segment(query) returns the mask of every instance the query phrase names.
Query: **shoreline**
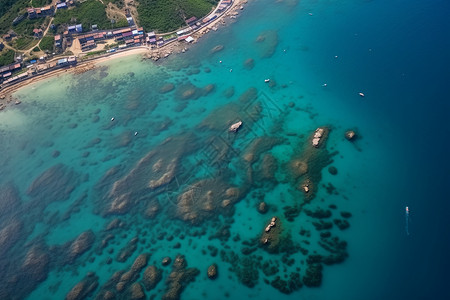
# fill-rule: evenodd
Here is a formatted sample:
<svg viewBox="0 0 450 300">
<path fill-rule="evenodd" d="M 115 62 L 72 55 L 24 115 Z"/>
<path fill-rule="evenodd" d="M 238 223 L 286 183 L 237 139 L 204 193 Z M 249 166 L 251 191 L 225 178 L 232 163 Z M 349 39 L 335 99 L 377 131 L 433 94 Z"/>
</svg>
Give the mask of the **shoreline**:
<svg viewBox="0 0 450 300">
<path fill-rule="evenodd" d="M 20 100 L 15 98 L 13 94 L 22 88 L 59 75 L 69 73 L 73 73 L 77 74 L 86 72 L 95 68 L 97 64 L 110 60 L 128 56 L 142 54 L 142 58 L 158 60 L 160 57 L 164 58 L 174 53 L 177 54 L 184 52 L 191 44 L 175 40 L 156 49 L 151 49 L 147 46 L 141 46 L 125 49 L 119 52 L 111 53 L 80 62 L 75 66 L 52 70 L 45 72 L 15 83 L 0 90 L 0 112 L 11 105 L 20 104 Z M 216 31 L 218 26 L 227 24 L 224 19 L 228 16 L 238 16 L 237 10 L 242 10 L 243 5 L 249 0 L 234 0 L 231 6 L 225 11 L 217 17 L 214 21 L 192 33 L 195 38 L 195 44 L 204 35 L 211 31 Z M 162 52 L 163 56 L 159 56 Z M 154 59 L 156 55 L 158 59 Z"/>
</svg>

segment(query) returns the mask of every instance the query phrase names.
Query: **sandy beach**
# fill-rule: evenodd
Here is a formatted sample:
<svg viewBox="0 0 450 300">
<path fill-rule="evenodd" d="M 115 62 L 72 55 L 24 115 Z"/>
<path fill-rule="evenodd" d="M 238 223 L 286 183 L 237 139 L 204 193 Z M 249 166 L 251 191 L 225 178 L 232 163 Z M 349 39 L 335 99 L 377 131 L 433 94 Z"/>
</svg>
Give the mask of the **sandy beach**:
<svg viewBox="0 0 450 300">
<path fill-rule="evenodd" d="M 9 105 L 19 104 L 21 102 L 12 96 L 19 89 L 28 85 L 37 83 L 37 82 L 69 72 L 76 73 L 82 73 L 94 69 L 96 64 L 126 56 L 142 54 L 144 58 L 151 58 L 155 60 L 166 57 L 173 53 L 181 53 L 187 50 L 190 44 L 176 40 L 156 49 L 152 49 L 147 46 L 140 46 L 123 50 L 119 52 L 111 53 L 83 61 L 78 62 L 76 66 L 48 71 L 26 79 L 4 88 L 0 90 L 0 110 L 2 110 Z M 247 3 L 247 0 L 235 0 L 229 8 L 217 17 L 214 21 L 192 33 L 191 35 L 195 37 L 195 42 L 205 34 L 211 31 L 215 31 L 219 25 L 226 25 L 224 18 L 228 16 L 237 16 L 239 10 L 242 10 L 243 5 Z"/>
</svg>

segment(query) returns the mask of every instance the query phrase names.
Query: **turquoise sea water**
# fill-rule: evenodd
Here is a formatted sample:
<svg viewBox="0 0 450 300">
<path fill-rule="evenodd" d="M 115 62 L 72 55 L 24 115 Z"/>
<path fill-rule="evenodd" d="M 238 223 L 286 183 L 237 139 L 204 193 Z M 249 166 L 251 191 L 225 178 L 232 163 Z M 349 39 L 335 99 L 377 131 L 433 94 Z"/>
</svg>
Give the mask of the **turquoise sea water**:
<svg viewBox="0 0 450 300">
<path fill-rule="evenodd" d="M 162 280 L 144 297 L 159 299 L 175 286 L 167 281 L 180 273 L 181 299 L 382 299 L 445 299 L 450 295 L 446 288 L 449 244 L 448 235 L 448 163 L 449 107 L 446 88 L 449 75 L 450 31 L 445 20 L 450 11 L 448 1 L 287 1 L 251 0 L 235 23 L 203 37 L 187 52 L 156 63 L 132 56 L 111 61 L 81 75 L 65 75 L 23 88 L 14 95 L 23 103 L 0 113 L 1 189 L 0 247 L 2 276 L 1 297 L 7 299 L 61 299 L 90 272 L 87 282 L 96 282 L 86 299 L 103 299 L 107 289 L 119 299 L 130 299 L 132 282 L 142 282 L 145 269 L 135 272 L 135 278 L 118 287 L 119 280 L 106 284 L 116 271 L 128 271 L 139 254 L 150 253 L 148 263 L 162 270 Z M 274 254 L 262 241 L 264 229 L 274 215 L 281 230 L 280 243 Z M 328 138 L 318 150 L 309 145 L 315 129 L 323 126 L 329 129 Z M 318 230 L 313 223 L 320 221 L 307 213 L 320 209 L 333 215 L 322 219 L 333 224 L 330 230 Z M 308 163 L 307 173 L 295 178 L 291 167 L 296 160 Z M 189 270 L 172 269 L 177 254 L 185 255 Z M 292 276 L 298 273 L 302 284 L 310 273 L 320 287 L 301 286 Z M 219 274 L 216 280 L 207 279 L 207 268 L 216 262 Z M 244 127 L 235 134 L 227 132 L 228 125 L 242 119 Z M 313 197 L 298 190 L 307 178 L 311 180 Z M 347 141 L 343 134 L 350 128 L 359 134 L 355 142 Z M 349 228 L 340 230 L 334 220 L 348 220 Z M 257 208 L 262 200 L 268 205 L 268 212 L 262 215 Z M 106 230 L 113 219 L 120 220 L 117 228 Z M 173 259 L 168 267 L 160 263 L 166 255 Z M 323 258 L 342 258 L 330 266 Z M 163 93 L 160 89 L 173 83 L 173 90 Z M 118 256 L 127 248 L 130 255 L 123 260 Z M 330 165 L 338 169 L 335 176 L 329 172 Z M 351 212 L 351 218 L 343 218 L 340 212 Z M 410 208 L 409 221 L 405 217 L 405 206 Z M 223 45 L 224 49 L 215 53 L 213 47 Z M 323 257 L 313 262 L 314 253 Z M 333 245 L 325 249 L 323 242 Z"/>
</svg>

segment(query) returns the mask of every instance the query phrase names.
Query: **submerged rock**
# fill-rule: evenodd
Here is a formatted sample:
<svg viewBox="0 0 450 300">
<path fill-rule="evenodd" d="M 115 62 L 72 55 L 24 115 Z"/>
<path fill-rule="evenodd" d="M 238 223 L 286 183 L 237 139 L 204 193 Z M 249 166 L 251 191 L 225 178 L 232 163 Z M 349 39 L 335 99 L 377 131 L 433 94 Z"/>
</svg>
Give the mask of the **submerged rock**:
<svg viewBox="0 0 450 300">
<path fill-rule="evenodd" d="M 177 200 L 176 216 L 182 220 L 194 224 L 198 224 L 204 220 L 215 217 L 220 213 L 226 213 L 231 208 L 233 204 L 240 200 L 242 196 L 240 190 L 234 187 L 231 187 L 220 179 L 203 179 L 191 185 L 181 193 Z M 228 200 L 226 205 L 224 204 L 226 200 Z"/>
<path fill-rule="evenodd" d="M 42 282 L 46 279 L 50 269 L 50 256 L 46 252 L 44 248 L 37 246 L 33 246 L 27 253 L 24 261 L 21 268 L 22 274 L 26 274 L 26 280 L 29 281 L 28 284 L 36 284 Z"/>
<path fill-rule="evenodd" d="M 180 299 L 180 296 L 185 287 L 191 282 L 195 280 L 195 277 L 199 275 L 200 271 L 195 268 L 187 268 L 187 263 L 183 255 L 177 255 L 170 274 L 166 282 L 167 283 L 167 287 L 163 296 L 162 297 L 163 300 L 175 300 Z"/>
<path fill-rule="evenodd" d="M 357 137 L 357 136 L 356 132 L 352 130 L 349 130 L 345 132 L 345 138 L 350 141 L 354 141 Z"/>
<path fill-rule="evenodd" d="M 311 142 L 314 147 L 318 148 L 324 143 L 328 136 L 329 130 L 328 128 L 324 127 L 320 127 L 316 129 L 313 135 Z"/>
<path fill-rule="evenodd" d="M 248 70 L 250 70 L 254 68 L 254 59 L 250 58 L 249 58 L 245 60 L 244 63 L 244 68 Z"/>
<path fill-rule="evenodd" d="M 207 274 L 208 278 L 212 279 L 216 279 L 218 275 L 218 266 L 215 264 L 213 264 L 208 267 Z"/>
<path fill-rule="evenodd" d="M 260 33 L 260 35 L 256 38 L 256 42 L 260 51 L 260 56 L 263 58 L 270 58 L 275 52 L 279 42 L 278 34 L 277 31 L 273 30 L 268 30 Z"/>
<path fill-rule="evenodd" d="M 147 265 L 148 255 L 146 254 L 141 254 L 135 261 L 129 270 L 121 275 L 120 279 L 116 286 L 116 291 L 121 292 L 128 287 L 132 288 L 131 284 L 132 284 L 139 278 L 141 270 Z"/>
<path fill-rule="evenodd" d="M 159 212 L 161 208 L 161 207 L 157 199 L 154 199 L 150 201 L 144 213 L 145 217 L 152 219 L 156 217 L 156 216 Z"/>
<path fill-rule="evenodd" d="M 322 272 L 323 266 L 320 264 L 309 264 L 307 268 L 305 274 L 303 278 L 303 282 L 306 286 L 311 287 L 317 287 L 321 285 L 322 279 Z"/>
<path fill-rule="evenodd" d="M 294 154 L 287 166 L 290 172 L 288 174 L 290 177 L 291 181 L 296 188 L 304 194 L 304 202 L 309 202 L 315 197 L 322 175 L 322 169 L 324 168 L 332 162 L 331 157 L 338 152 L 329 153 L 325 146 L 329 131 L 329 127 L 319 127 L 303 145 L 298 153 Z"/>
<path fill-rule="evenodd" d="M 248 163 L 252 164 L 259 160 L 260 155 L 265 152 L 273 148 L 273 147 L 282 143 L 286 140 L 282 139 L 284 138 L 265 136 L 259 137 L 253 140 L 247 147 L 244 151 L 242 156 L 244 161 L 248 162 Z"/>
<path fill-rule="evenodd" d="M 91 295 L 93 292 L 98 286 L 98 281 L 99 277 L 94 274 L 88 274 L 88 275 L 84 277 L 82 281 L 81 281 L 72 288 L 68 293 L 65 298 L 67 300 L 78 300 L 87 299 L 89 295 Z"/>
<path fill-rule="evenodd" d="M 45 171 L 34 180 L 27 190 L 27 194 L 35 199 L 37 204 L 41 206 L 46 206 L 49 202 L 64 200 L 68 199 L 71 193 L 79 183 L 79 176 L 70 168 L 63 164 L 58 164 Z"/>
<path fill-rule="evenodd" d="M 168 83 L 164 84 L 159 90 L 159 93 L 164 94 L 170 92 L 175 89 L 175 88 L 174 84 L 170 83 Z"/>
<path fill-rule="evenodd" d="M 117 255 L 116 260 L 119 262 L 124 262 L 136 251 L 137 247 L 138 238 L 136 237 L 134 238 L 133 238 L 121 249 Z"/>
<path fill-rule="evenodd" d="M 95 240 L 95 235 L 92 231 L 91 229 L 80 234 L 69 246 L 66 258 L 66 263 L 73 264 L 77 258 L 83 254 L 91 248 Z"/>
<path fill-rule="evenodd" d="M 186 83 L 181 85 L 176 89 L 175 94 L 176 99 L 183 100 L 193 100 L 197 99 L 202 96 L 203 96 L 203 90 L 191 83 Z"/>
<path fill-rule="evenodd" d="M 260 202 L 260 204 L 258 206 L 258 211 L 262 214 L 266 213 L 267 211 L 267 204 L 264 202 Z"/>
<path fill-rule="evenodd" d="M 233 86 L 232 86 L 228 88 L 223 92 L 224 97 L 229 98 L 233 97 L 235 92 L 235 90 Z"/>
<path fill-rule="evenodd" d="M 275 178 L 275 174 L 278 168 L 278 162 L 276 158 L 273 155 L 269 154 L 265 154 L 263 157 L 260 167 L 260 171 L 258 173 L 262 179 L 274 180 Z"/>
<path fill-rule="evenodd" d="M 113 183 L 108 193 L 101 200 L 98 204 L 101 210 L 104 215 L 115 214 L 123 214 L 127 213 L 132 209 L 137 207 L 133 204 L 144 196 L 148 197 L 150 191 L 161 191 L 161 188 L 172 182 L 179 167 L 181 158 L 201 146 L 196 141 L 195 136 L 187 134 L 182 136 L 172 137 L 167 139 L 161 144 L 149 152 L 137 162 L 135 166 L 124 176 Z M 101 181 L 104 182 L 115 177 L 105 175 Z"/>
<path fill-rule="evenodd" d="M 11 220 L 13 221 L 8 222 L 9 224 L 3 228 L 0 232 L 0 257 L 3 257 L 19 240 L 22 236 L 23 227 L 23 223 L 20 220 L 16 219 Z"/>
<path fill-rule="evenodd" d="M 1 217 L 6 219 L 6 216 L 8 216 L 12 213 L 17 213 L 21 204 L 21 200 L 16 186 L 12 184 L 5 184 L 7 185 L 0 186 L 0 215 Z"/>
<path fill-rule="evenodd" d="M 334 219 L 333 221 L 340 230 L 344 230 L 347 229 L 350 225 L 348 221 L 344 219 L 340 220 L 342 219 Z"/>
<path fill-rule="evenodd" d="M 300 275 L 297 273 L 291 272 L 288 280 L 282 280 L 280 276 L 276 276 L 274 280 L 270 282 L 271 286 L 272 286 L 281 292 L 285 294 L 290 294 L 295 291 L 300 289 L 303 285 L 300 279 Z"/>
<path fill-rule="evenodd" d="M 215 87 L 215 85 L 213 84 L 210 84 L 206 85 L 203 89 L 203 95 L 205 95 L 205 96 L 214 91 Z"/>
<path fill-rule="evenodd" d="M 296 178 L 297 178 L 307 173 L 308 171 L 308 166 L 307 162 L 300 159 L 295 159 L 291 161 L 289 166 L 293 177 Z"/>
<path fill-rule="evenodd" d="M 337 168 L 333 166 L 330 166 L 328 169 L 329 173 L 332 175 L 336 175 L 338 172 Z"/>
<path fill-rule="evenodd" d="M 258 94 L 258 90 L 255 87 L 251 87 L 245 91 L 239 98 L 239 102 L 244 103 L 249 103 L 257 99 Z"/>
<path fill-rule="evenodd" d="M 214 54 L 223 50 L 224 48 L 224 46 L 222 45 L 217 45 L 210 50 L 210 54 Z"/>
<path fill-rule="evenodd" d="M 133 283 L 129 290 L 129 299 L 134 300 L 141 300 L 146 298 L 141 284 L 136 282 L 137 283 Z"/>
<path fill-rule="evenodd" d="M 228 132 L 229 126 L 238 121 L 242 120 L 246 128 L 251 128 L 255 122 L 261 118 L 262 110 L 262 105 L 258 101 L 254 101 L 257 97 L 257 91 L 255 88 L 251 88 L 240 97 L 240 101 L 230 102 L 213 110 L 202 122 L 198 127 L 199 129 L 206 128 L 219 131 Z M 227 148 L 225 144 L 222 148 Z"/>
<path fill-rule="evenodd" d="M 265 249 L 269 252 L 272 253 L 276 253 L 279 251 L 280 241 L 281 243 L 282 224 L 278 217 L 274 216 L 270 220 L 265 227 L 261 237 L 260 242 L 264 248 Z"/>
<path fill-rule="evenodd" d="M 145 269 L 142 281 L 146 290 L 149 291 L 155 288 L 157 284 L 161 281 L 162 277 L 162 270 L 161 270 L 154 266 L 150 266 Z"/>
<path fill-rule="evenodd" d="M 165 266 L 169 265 L 171 262 L 171 258 L 169 257 L 164 257 L 162 261 L 162 265 Z"/>
</svg>

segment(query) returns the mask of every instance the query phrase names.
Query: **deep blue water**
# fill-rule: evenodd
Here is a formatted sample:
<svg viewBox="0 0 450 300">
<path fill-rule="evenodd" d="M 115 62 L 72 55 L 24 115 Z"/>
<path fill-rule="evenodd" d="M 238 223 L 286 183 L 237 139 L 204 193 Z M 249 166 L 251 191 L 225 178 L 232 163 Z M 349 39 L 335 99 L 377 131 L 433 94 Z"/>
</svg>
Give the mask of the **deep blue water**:
<svg viewBox="0 0 450 300">
<path fill-rule="evenodd" d="M 450 28 L 447 21 L 450 11 L 449 1 L 311 1 L 283 1 L 250 0 L 236 22 L 204 37 L 187 52 L 156 64 L 134 57 L 120 58 L 83 75 L 69 75 L 22 89 L 15 94 L 23 103 L 0 114 L 1 184 L 14 182 L 22 203 L 15 211 L 2 214 L 1 229 L 19 219 L 23 224 L 22 236 L 6 251 L 2 262 L 8 278 L 16 276 L 29 248 L 37 244 L 58 247 L 75 239 L 80 233 L 90 229 L 96 236 L 95 244 L 72 264 L 64 263 L 62 258 L 52 257 L 47 279 L 26 295 L 30 299 L 60 299 L 90 271 L 95 271 L 101 287 L 116 270 L 127 270 L 140 253 L 152 253 L 149 263 L 160 267 L 161 257 L 185 254 L 189 267 L 198 268 L 201 273 L 181 294 L 182 299 L 270 298 L 289 299 L 447 299 L 450 295 L 447 288 L 450 244 L 448 233 L 450 213 L 447 191 L 450 181 L 448 160 L 450 128 L 448 124 L 450 109 L 447 93 L 450 74 Z M 292 234 L 293 240 L 312 251 L 323 251 L 317 244 L 318 236 L 309 217 L 302 213 L 290 223 L 283 216 L 283 206 L 293 205 L 302 199 L 289 180 L 286 166 L 319 125 L 331 128 L 326 149 L 339 152 L 331 158 L 339 173 L 333 177 L 324 167 L 320 172 L 322 177 L 316 196 L 307 208 L 328 208 L 329 203 L 337 205 L 339 211 L 351 211 L 350 228 L 341 231 L 334 227 L 331 234 L 347 242 L 347 257 L 342 263 L 324 267 L 321 286 L 317 288 L 304 287 L 286 296 L 263 281 L 266 277 L 260 269 L 256 287 L 247 288 L 228 262 L 208 254 L 211 245 L 226 251 L 241 249 L 243 240 L 258 237 L 272 215 L 281 217 L 284 229 Z M 254 183 L 245 197 L 235 204 L 229 240 L 207 239 L 230 219 L 226 216 L 192 225 L 173 217 L 179 192 L 201 179 L 215 177 L 216 166 L 206 159 L 205 146 L 211 138 L 224 137 L 222 129 L 210 131 L 198 128 L 214 110 L 237 100 L 250 87 L 255 87 L 263 107 L 263 117 L 250 128 L 246 127 L 233 138 L 229 142 L 235 154 L 223 168 L 231 171 L 227 183 L 242 187 L 246 177 L 243 150 L 257 137 L 268 135 L 285 138 L 285 142 L 266 151 L 278 159 L 277 182 Z M 100 254 L 96 251 L 107 225 L 115 216 L 102 216 L 99 204 L 114 181 L 108 182 L 104 190 L 97 188 L 102 176 L 114 166 L 119 166 L 118 178 L 123 178 L 143 156 L 155 149 L 168 137 L 184 137 L 196 133 L 196 142 L 185 145 L 185 152 L 192 146 L 195 150 L 184 157 L 173 182 L 155 196 L 163 208 L 154 220 L 143 217 L 145 197 L 133 203 L 136 208 L 118 217 L 129 225 L 114 233 L 115 239 Z M 76 186 L 66 199 L 54 199 L 48 203 L 39 197 L 53 198 L 51 191 L 42 191 L 36 197 L 26 192 L 39 175 L 60 162 L 76 173 L 66 184 L 76 182 Z M 187 81 L 200 88 L 214 84 L 213 92 L 194 100 L 181 100 L 177 93 Z M 118 252 L 134 236 L 140 236 L 139 248 L 123 263 L 115 259 Z M 252 255 L 281 264 L 282 255 L 270 254 L 259 247 Z M 302 253 L 294 253 L 294 266 L 284 266 L 290 272 L 299 266 L 302 277 L 306 266 Z M 219 278 L 213 282 L 206 277 L 206 269 L 213 261 L 219 265 Z M 266 215 L 259 214 L 256 208 L 261 192 L 271 209 Z M 354 143 L 344 140 L 343 133 L 350 128 L 356 128 L 361 138 Z M 145 294 L 159 299 L 166 286 L 161 281 L 156 289 Z M 180 147 L 164 148 L 160 157 L 171 159 Z M 172 82 L 176 90 L 162 95 L 158 88 Z M 409 235 L 405 232 L 405 205 L 410 208 Z M 254 59 L 254 69 L 246 69 L 242 63 L 249 58 Z M 336 188 L 337 194 L 328 194 L 324 186 L 330 183 Z M 297 235 L 302 227 L 312 231 L 311 237 Z M 161 232 L 176 236 L 173 240 L 157 238 Z M 223 44 L 225 49 L 212 55 L 211 48 Z M 229 87 L 234 87 L 234 95 L 228 98 L 223 95 Z M 2 278 L 9 285 L 20 289 L 20 283 Z M 145 194 L 139 183 L 128 188 Z M 272 88 L 264 81 L 265 77 L 278 84 Z M 167 277 L 171 267 L 164 267 L 163 282 Z M 212 118 L 220 121 L 225 112 Z M 276 124 L 283 124 L 277 131 L 272 130 Z M 106 263 L 108 257 L 114 258 L 111 264 Z M 238 234 L 242 241 L 232 240 Z M 177 241 L 181 248 L 172 248 Z"/>
</svg>

